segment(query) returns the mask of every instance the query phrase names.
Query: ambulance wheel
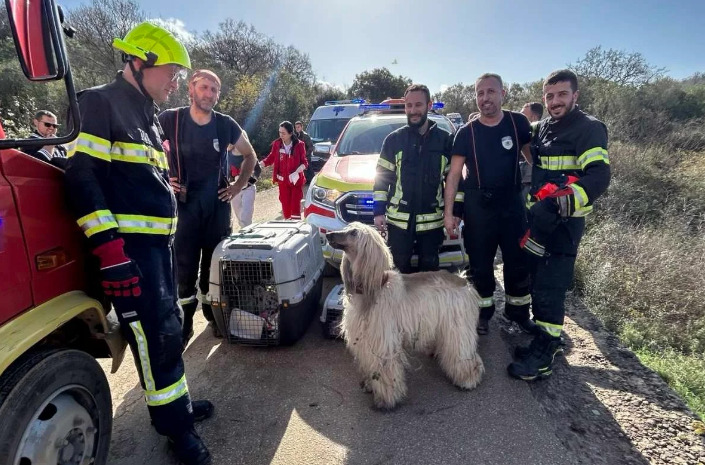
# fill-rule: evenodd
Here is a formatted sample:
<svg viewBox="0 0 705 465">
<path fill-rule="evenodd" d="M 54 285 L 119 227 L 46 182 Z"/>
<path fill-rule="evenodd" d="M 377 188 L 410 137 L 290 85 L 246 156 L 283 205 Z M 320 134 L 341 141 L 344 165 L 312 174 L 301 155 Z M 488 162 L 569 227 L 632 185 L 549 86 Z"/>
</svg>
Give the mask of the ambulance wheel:
<svg viewBox="0 0 705 465">
<path fill-rule="evenodd" d="M 112 426 L 112 403 L 108 382 L 102 369 L 93 357 L 82 351 L 61 349 L 27 353 L 11 366 L 0 378 L 0 447 L 0 465 L 47 464 L 88 464 L 103 465 L 107 462 Z"/>
</svg>

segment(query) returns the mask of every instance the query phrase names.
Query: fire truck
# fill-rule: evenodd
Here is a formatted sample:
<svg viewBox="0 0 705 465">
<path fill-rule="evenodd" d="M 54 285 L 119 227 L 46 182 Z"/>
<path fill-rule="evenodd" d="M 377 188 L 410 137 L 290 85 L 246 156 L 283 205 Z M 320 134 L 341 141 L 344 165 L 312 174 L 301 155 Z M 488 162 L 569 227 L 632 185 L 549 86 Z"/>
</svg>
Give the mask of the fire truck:
<svg viewBox="0 0 705 465">
<path fill-rule="evenodd" d="M 95 358 L 112 358 L 112 372 L 117 370 L 124 356 L 126 345 L 120 334 L 117 320 L 103 301 L 96 279 L 89 271 L 97 269 L 85 247 L 82 234 L 65 203 L 63 172 L 57 167 L 26 155 L 21 149 L 46 143 L 40 139 L 4 139 L 0 139 L 0 465 L 49 464 L 106 464 L 112 425 L 112 404 L 109 386 L 103 369 Z M 25 75 L 31 81 L 61 80 L 65 83 L 70 109 L 69 134 L 52 140 L 52 144 L 65 144 L 76 138 L 80 128 L 77 100 L 63 36 L 71 30 L 62 25 L 62 15 L 53 0 L 5 0 L 20 64 Z"/>
</svg>

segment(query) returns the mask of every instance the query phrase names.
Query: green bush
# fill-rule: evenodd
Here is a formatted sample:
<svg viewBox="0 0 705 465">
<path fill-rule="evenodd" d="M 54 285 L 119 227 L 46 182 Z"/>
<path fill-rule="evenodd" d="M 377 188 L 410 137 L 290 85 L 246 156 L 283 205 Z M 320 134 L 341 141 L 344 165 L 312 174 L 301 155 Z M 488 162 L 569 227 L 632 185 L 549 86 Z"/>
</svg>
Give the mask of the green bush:
<svg viewBox="0 0 705 465">
<path fill-rule="evenodd" d="M 613 179 L 608 193 L 597 202 L 596 213 L 588 222 L 588 227 L 579 252 L 576 269 L 576 288 L 593 312 L 632 349 L 636 351 L 644 363 L 659 372 L 686 400 L 694 411 L 702 415 L 705 411 L 705 326 L 705 182 L 705 153 L 674 150 L 658 146 L 641 147 L 636 145 L 615 143 L 609 148 Z"/>
</svg>

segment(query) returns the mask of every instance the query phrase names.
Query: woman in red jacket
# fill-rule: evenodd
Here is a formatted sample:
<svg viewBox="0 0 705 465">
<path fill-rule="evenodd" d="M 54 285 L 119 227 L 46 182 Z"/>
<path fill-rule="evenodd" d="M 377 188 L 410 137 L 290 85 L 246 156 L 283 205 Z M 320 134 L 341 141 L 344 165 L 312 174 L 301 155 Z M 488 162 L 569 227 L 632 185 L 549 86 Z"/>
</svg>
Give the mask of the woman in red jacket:
<svg viewBox="0 0 705 465">
<path fill-rule="evenodd" d="M 279 126 L 279 138 L 274 141 L 269 155 L 260 162 L 261 166 L 267 166 L 274 165 L 273 174 L 273 182 L 279 185 L 279 199 L 282 206 L 283 215 L 285 219 L 300 218 L 300 203 L 303 196 L 303 187 L 305 183 L 305 177 L 303 173 L 308 166 L 305 144 L 294 135 L 294 125 L 288 121 L 284 121 Z"/>
</svg>

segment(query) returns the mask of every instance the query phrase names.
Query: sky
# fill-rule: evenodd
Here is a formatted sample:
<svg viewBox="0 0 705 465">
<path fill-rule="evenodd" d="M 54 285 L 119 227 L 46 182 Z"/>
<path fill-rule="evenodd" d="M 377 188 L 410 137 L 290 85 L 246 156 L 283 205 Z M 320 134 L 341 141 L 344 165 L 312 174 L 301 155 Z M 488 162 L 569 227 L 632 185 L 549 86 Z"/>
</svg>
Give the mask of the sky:
<svg viewBox="0 0 705 465">
<path fill-rule="evenodd" d="M 359 72 L 385 66 L 395 75 L 401 74 L 427 86 L 435 93 L 454 83 L 471 83 L 483 72 L 497 72 L 508 82 L 522 83 L 541 79 L 551 71 L 577 61 L 594 46 L 641 53 L 651 65 L 666 68 L 669 76 L 679 79 L 705 70 L 705 28 L 701 25 L 705 14 L 705 0 L 682 0 L 674 2 L 651 0 L 424 0 L 142 0 L 138 2 L 149 18 L 158 18 L 179 24 L 184 30 L 197 35 L 206 30 L 215 31 L 226 18 L 244 21 L 283 46 L 292 45 L 309 56 L 318 80 L 347 88 Z M 70 8 L 89 2 L 85 0 L 59 0 L 60 5 Z"/>
</svg>

